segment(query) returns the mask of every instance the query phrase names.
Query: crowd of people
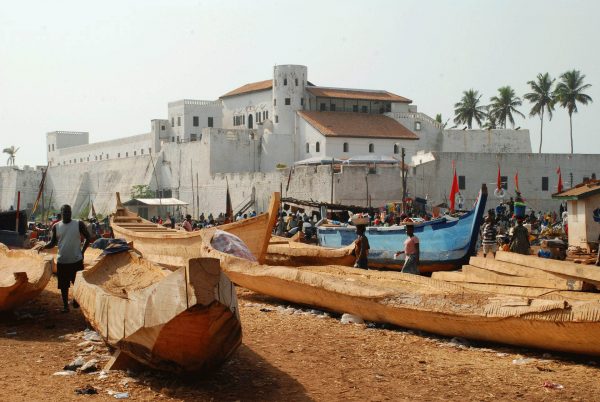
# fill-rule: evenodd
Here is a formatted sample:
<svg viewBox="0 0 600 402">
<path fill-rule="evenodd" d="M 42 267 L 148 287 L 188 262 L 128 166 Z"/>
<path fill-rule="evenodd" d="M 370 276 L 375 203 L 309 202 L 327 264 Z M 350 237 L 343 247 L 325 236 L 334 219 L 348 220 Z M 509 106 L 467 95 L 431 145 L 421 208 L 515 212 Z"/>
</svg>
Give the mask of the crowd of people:
<svg viewBox="0 0 600 402">
<path fill-rule="evenodd" d="M 169 212 L 164 218 L 159 215 L 151 217 L 149 221 L 174 229 L 180 227 L 187 232 L 197 231 L 204 228 L 208 228 L 218 226 L 224 224 L 231 223 L 231 219 L 221 212 L 216 217 L 211 213 L 207 214 L 201 213 L 197 219 L 193 219 L 190 214 L 182 215 L 178 218 Z M 241 213 L 236 214 L 232 221 L 238 221 L 256 216 L 255 210 L 250 212 L 241 214 Z"/>
</svg>

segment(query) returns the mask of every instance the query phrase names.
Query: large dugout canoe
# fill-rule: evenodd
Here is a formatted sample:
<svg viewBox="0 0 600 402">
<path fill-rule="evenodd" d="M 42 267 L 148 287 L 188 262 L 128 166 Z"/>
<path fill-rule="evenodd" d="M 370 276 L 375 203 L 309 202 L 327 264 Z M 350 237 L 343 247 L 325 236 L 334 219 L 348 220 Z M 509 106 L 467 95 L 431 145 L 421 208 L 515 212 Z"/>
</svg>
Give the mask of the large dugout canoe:
<svg viewBox="0 0 600 402">
<path fill-rule="evenodd" d="M 483 184 L 473 209 L 455 220 L 441 219 L 414 225 L 414 232 L 420 241 L 420 256 L 419 269 L 421 273 L 454 270 L 468 263 L 470 256 L 474 254 L 487 200 L 487 186 Z M 370 244 L 369 259 L 369 267 L 395 269 L 401 269 L 404 263 L 404 254 L 398 259 L 394 259 L 395 252 L 403 249 L 403 244 L 407 237 L 405 225 L 400 227 L 367 227 L 366 234 Z M 317 233 L 319 244 L 324 247 L 335 248 L 348 246 L 353 243 L 356 238 L 356 231 L 354 227 L 327 227 L 318 227 Z"/>
<path fill-rule="evenodd" d="M 183 267 L 173 272 L 166 271 L 142 258 L 133 251 L 104 256 L 90 269 L 78 273 L 74 289 L 74 296 L 79 303 L 84 316 L 107 343 L 118 350 L 109 368 L 122 368 L 130 366 L 129 359 L 156 369 L 179 372 L 196 372 L 205 371 L 219 365 L 229 357 L 241 343 L 241 328 L 235 288 L 228 278 L 223 274 L 216 259 L 202 258 L 192 259 Z"/>
<path fill-rule="evenodd" d="M 52 260 L 32 250 L 10 250 L 5 245 L 0 243 L 0 311 L 11 310 L 38 296 L 47 285 L 52 275 Z"/>
<path fill-rule="evenodd" d="M 220 238 L 214 243 L 224 245 L 222 236 L 226 234 L 215 229 L 202 230 L 202 255 L 219 259 L 224 272 L 237 284 L 257 292 L 295 303 L 317 307 L 340 313 L 352 313 L 370 321 L 385 322 L 404 327 L 447 336 L 559 351 L 600 356 L 600 344 L 596 341 L 600 335 L 600 295 L 582 300 L 564 295 L 582 293 L 558 291 L 548 293 L 535 298 L 493 294 L 470 289 L 451 283 L 420 276 L 389 271 L 372 271 L 340 266 L 314 266 L 292 267 L 266 265 L 217 250 L 213 245 L 213 238 Z"/>
<path fill-rule="evenodd" d="M 199 250 L 201 243 L 201 231 L 189 232 L 171 229 L 151 222 L 142 218 L 122 205 L 118 192 L 116 212 L 110 217 L 110 222 L 115 238 L 125 238 L 128 242 L 133 241 L 136 249 L 141 252 L 144 257 L 154 262 L 173 267 L 180 267 L 185 265 L 187 259 L 199 257 Z M 274 193 L 269 208 L 270 212 L 229 224 L 219 226 L 220 229 L 227 231 L 241 238 L 258 261 L 264 261 L 265 256 L 271 235 L 271 231 L 277 218 L 276 212 L 280 202 L 280 193 Z"/>
</svg>

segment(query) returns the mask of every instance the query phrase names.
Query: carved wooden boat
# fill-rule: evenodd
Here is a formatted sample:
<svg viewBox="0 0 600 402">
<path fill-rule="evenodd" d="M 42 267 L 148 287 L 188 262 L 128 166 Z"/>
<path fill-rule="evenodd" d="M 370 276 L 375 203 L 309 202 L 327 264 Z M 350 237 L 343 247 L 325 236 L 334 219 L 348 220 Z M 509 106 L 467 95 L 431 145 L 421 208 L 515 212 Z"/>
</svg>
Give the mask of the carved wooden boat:
<svg viewBox="0 0 600 402">
<path fill-rule="evenodd" d="M 225 234 L 214 228 L 202 231 L 203 244 L 202 255 L 219 259 L 224 272 L 237 284 L 257 292 L 295 303 L 317 307 L 341 313 L 351 313 L 370 321 L 385 322 L 403 327 L 435 333 L 440 335 L 544 349 L 600 356 L 600 344 L 596 341 L 600 335 L 600 294 L 580 292 L 552 291 L 537 297 L 524 297 L 503 295 L 471 290 L 456 284 L 420 276 L 390 271 L 377 271 L 338 266 L 314 266 L 292 267 L 266 265 L 217 250 L 212 239 Z M 223 244 L 222 239 L 216 242 Z"/>
<path fill-rule="evenodd" d="M 339 265 L 352 266 L 356 258 L 352 255 L 354 247 L 353 245 L 340 248 L 329 248 L 316 245 L 302 243 L 291 239 L 277 236 L 272 236 L 265 258 L 265 263 L 269 265 L 299 266 L 308 265 Z"/>
<path fill-rule="evenodd" d="M 484 183 L 481 190 L 474 208 L 456 220 L 441 219 L 414 225 L 414 231 L 420 242 L 420 255 L 419 270 L 424 273 L 429 272 L 455 270 L 468 263 L 470 256 L 474 254 L 481 224 L 483 219 L 487 197 L 487 188 Z M 369 267 L 395 269 L 401 269 L 404 263 L 403 255 L 398 259 L 394 259 L 395 252 L 403 249 L 404 242 L 407 237 L 405 226 L 399 227 L 368 227 L 366 231 L 370 246 L 369 257 Z M 354 227 L 320 227 L 317 234 L 320 245 L 332 248 L 344 247 L 353 243 L 356 238 L 356 232 Z"/>
<path fill-rule="evenodd" d="M 211 369 L 226 360 L 241 343 L 241 330 L 235 289 L 231 282 L 221 271 L 218 260 L 202 258 L 192 259 L 183 267 L 173 272 L 164 270 L 142 258 L 136 252 L 131 251 L 104 256 L 90 269 L 78 273 L 74 289 L 74 295 L 85 317 L 108 344 L 118 349 L 116 357 L 109 368 L 131 367 L 131 360 L 157 369 L 180 372 L 196 372 Z"/>
<path fill-rule="evenodd" d="M 189 232 L 167 228 L 144 219 L 140 217 L 123 206 L 117 192 L 117 205 L 116 212 L 110 217 L 110 222 L 115 238 L 122 238 L 133 242 L 136 249 L 141 252 L 143 256 L 151 261 L 167 266 L 176 267 L 184 266 L 188 258 L 198 257 L 201 240 L 201 231 Z M 275 193 L 275 197 L 271 201 L 270 211 L 275 210 L 275 213 L 266 213 L 234 223 L 219 226 L 219 228 L 240 237 L 259 261 L 263 261 L 271 235 L 271 229 L 275 225 L 276 211 L 279 206 L 279 193 Z"/>
<path fill-rule="evenodd" d="M 0 243 L 0 311 L 10 310 L 16 308 L 39 295 L 49 282 L 52 272 L 52 260 L 32 250 L 10 250 L 5 245 Z"/>
</svg>

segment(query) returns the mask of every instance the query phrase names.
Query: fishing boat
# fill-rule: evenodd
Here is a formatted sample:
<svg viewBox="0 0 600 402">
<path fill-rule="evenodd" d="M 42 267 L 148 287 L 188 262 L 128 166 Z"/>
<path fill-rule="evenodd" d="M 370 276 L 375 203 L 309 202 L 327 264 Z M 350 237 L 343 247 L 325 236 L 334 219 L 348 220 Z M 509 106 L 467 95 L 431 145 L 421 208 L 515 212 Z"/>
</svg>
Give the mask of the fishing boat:
<svg viewBox="0 0 600 402">
<path fill-rule="evenodd" d="M 92 268 L 78 273 L 74 288 L 74 296 L 79 303 L 84 316 L 108 344 L 118 350 L 106 369 L 130 368 L 136 363 L 171 372 L 199 372 L 211 369 L 225 361 L 241 343 L 241 328 L 235 289 L 230 281 L 222 272 L 217 259 L 203 258 L 191 259 L 181 268 L 173 272 L 165 270 L 142 258 L 134 250 L 103 256 Z"/>
<path fill-rule="evenodd" d="M 257 292 L 291 302 L 341 313 L 350 313 L 371 321 L 387 323 L 446 336 L 552 350 L 600 356 L 600 346 L 597 341 L 600 331 L 600 295 L 582 292 L 551 291 L 534 298 L 504 295 L 472 290 L 459 285 L 426 277 L 391 271 L 377 271 L 338 266 L 307 266 L 299 267 L 269 266 L 237 256 L 248 254 L 241 250 L 235 238 L 226 241 L 232 235 L 214 228 L 202 231 L 202 255 L 219 259 L 224 272 L 237 284 Z"/>
<path fill-rule="evenodd" d="M 126 208 L 121 202 L 119 193 L 116 193 L 116 212 L 110 217 L 110 222 L 115 238 L 122 238 L 134 243 L 135 248 L 146 258 L 156 263 L 169 267 L 180 267 L 185 265 L 187 259 L 200 256 L 198 250 L 201 243 L 201 231 L 189 232 L 167 228 L 144 219 Z M 276 219 L 276 213 L 265 213 L 233 223 L 219 226 L 222 230 L 230 232 L 241 238 L 258 261 L 264 261 L 271 234 L 270 228 L 274 226 Z M 271 201 L 270 211 L 279 206 L 279 193 L 274 193 L 277 195 Z"/>
<path fill-rule="evenodd" d="M 264 264 L 271 265 L 297 266 L 310 265 L 339 265 L 352 266 L 356 260 L 353 254 L 354 248 L 352 244 L 348 246 L 339 248 L 328 248 L 315 245 L 307 244 L 288 238 L 273 235 L 268 246 Z"/>
<path fill-rule="evenodd" d="M 52 264 L 51 260 L 31 250 L 10 250 L 5 245 L 0 243 L 0 311 L 4 311 L 11 310 L 22 305 L 28 301 L 38 296 L 47 285 L 51 277 L 52 271 Z"/>
<path fill-rule="evenodd" d="M 487 197 L 487 186 L 483 184 L 474 208 L 457 219 L 440 219 L 414 225 L 414 232 L 420 242 L 420 254 L 419 269 L 422 273 L 438 271 L 445 271 L 457 269 L 468 262 L 469 258 L 475 251 L 480 228 L 483 218 Z M 365 231 L 370 243 L 369 257 L 369 267 L 395 269 L 401 269 L 404 263 L 403 257 L 396 259 L 393 254 L 402 249 L 406 237 L 406 226 L 398 227 L 368 227 Z M 318 227 L 317 232 L 319 243 L 323 247 L 336 248 L 344 247 L 353 243 L 356 238 L 356 232 L 354 227 L 329 227 Z"/>
</svg>

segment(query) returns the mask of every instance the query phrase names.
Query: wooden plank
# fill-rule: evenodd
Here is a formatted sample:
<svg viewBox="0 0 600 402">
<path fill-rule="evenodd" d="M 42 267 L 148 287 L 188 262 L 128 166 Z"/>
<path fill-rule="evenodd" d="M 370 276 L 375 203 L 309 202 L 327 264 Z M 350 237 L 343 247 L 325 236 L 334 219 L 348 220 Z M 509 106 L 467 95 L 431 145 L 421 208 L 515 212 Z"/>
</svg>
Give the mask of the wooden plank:
<svg viewBox="0 0 600 402">
<path fill-rule="evenodd" d="M 552 279 L 532 278 L 509 275 L 498 273 L 477 267 L 466 265 L 462 269 L 467 282 L 476 283 L 484 283 L 504 285 L 546 288 L 564 290 L 582 290 L 583 282 L 569 279 Z"/>
<path fill-rule="evenodd" d="M 440 271 L 436 272 L 432 272 L 432 278 L 434 279 L 453 282 L 465 282 L 465 276 L 463 272 L 459 271 Z"/>
<path fill-rule="evenodd" d="M 471 283 L 456 283 L 459 285 L 467 289 L 496 294 L 502 294 L 536 298 L 538 297 L 555 299 L 563 297 L 570 300 L 591 301 L 600 301 L 600 293 L 595 293 L 572 291 L 568 291 L 544 288 L 502 285 Z"/>
<path fill-rule="evenodd" d="M 546 279 L 568 279 L 567 277 L 556 274 L 531 267 L 523 267 L 525 266 L 510 263 L 493 259 L 481 257 L 470 257 L 469 265 L 497 272 L 508 275 L 519 276 L 524 277 Z"/>
<path fill-rule="evenodd" d="M 502 261 L 520 265 L 527 266 L 558 274 L 564 275 L 588 282 L 598 286 L 600 285 L 600 269 L 596 267 L 578 264 L 570 262 L 540 258 L 536 256 L 529 256 L 515 253 L 498 251 L 496 255 L 496 259 Z"/>
</svg>

